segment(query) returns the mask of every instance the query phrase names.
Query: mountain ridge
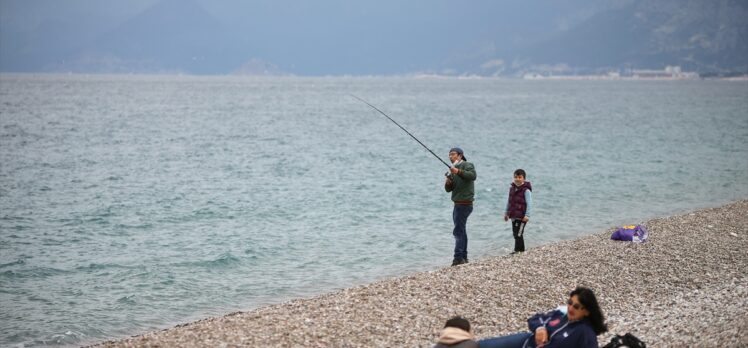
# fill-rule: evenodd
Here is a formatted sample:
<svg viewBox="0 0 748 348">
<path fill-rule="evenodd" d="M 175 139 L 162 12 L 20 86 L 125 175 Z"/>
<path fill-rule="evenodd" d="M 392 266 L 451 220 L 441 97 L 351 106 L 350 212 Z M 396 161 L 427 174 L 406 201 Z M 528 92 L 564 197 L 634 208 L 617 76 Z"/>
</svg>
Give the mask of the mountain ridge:
<svg viewBox="0 0 748 348">
<path fill-rule="evenodd" d="M 716 74 L 748 71 L 748 4 L 737 0 L 662 0 L 655 2 L 640 0 L 565 0 L 552 3 L 532 0 L 500 3 L 476 0 L 464 7 L 445 0 L 417 1 L 406 4 L 385 0 L 376 4 L 353 4 L 340 0 L 323 0 L 313 3 L 291 0 L 282 6 L 262 1 L 247 3 L 229 0 L 216 3 L 200 0 L 159 0 L 126 17 L 116 26 L 96 25 L 96 21 L 45 17 L 34 27 L 17 25 L 23 21 L 6 13 L 0 23 L 0 72 L 21 72 L 142 73 L 314 75 L 391 75 L 416 74 L 499 76 L 521 76 L 527 72 L 592 73 L 629 69 L 661 69 L 669 65 L 680 65 L 684 70 Z M 18 3 L 4 4 L 4 11 L 20 12 Z"/>
</svg>

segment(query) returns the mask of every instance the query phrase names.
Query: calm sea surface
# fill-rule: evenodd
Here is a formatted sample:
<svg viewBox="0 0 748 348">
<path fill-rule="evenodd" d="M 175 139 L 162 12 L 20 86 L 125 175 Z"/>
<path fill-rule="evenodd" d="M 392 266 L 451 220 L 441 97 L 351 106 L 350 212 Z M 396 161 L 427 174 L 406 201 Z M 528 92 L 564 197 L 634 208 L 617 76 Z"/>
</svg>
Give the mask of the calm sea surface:
<svg viewBox="0 0 748 348">
<path fill-rule="evenodd" d="M 384 278 L 450 265 L 453 245 L 451 203 L 443 188 L 444 166 L 391 122 L 348 94 L 360 96 L 390 115 L 446 160 L 449 147 L 460 146 L 477 170 L 475 211 L 468 221 L 470 259 L 506 254 L 513 246 L 510 227 L 500 217 L 514 169 L 525 168 L 534 189 L 535 212 L 525 234 L 529 247 L 601 231 L 606 228 L 748 197 L 748 83 L 720 81 L 549 81 L 382 78 L 270 78 L 143 76 L 33 76 L 1 75 L 0 80 L 0 346 L 77 345 L 141 333 L 201 318 L 314 295 Z"/>
</svg>

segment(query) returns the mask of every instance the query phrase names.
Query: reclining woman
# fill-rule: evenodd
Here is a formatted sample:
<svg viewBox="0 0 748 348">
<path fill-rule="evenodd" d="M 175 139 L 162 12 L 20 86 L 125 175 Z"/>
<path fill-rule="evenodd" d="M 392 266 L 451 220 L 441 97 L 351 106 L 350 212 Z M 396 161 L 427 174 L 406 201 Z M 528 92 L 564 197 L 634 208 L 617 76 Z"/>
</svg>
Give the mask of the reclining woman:
<svg viewBox="0 0 748 348">
<path fill-rule="evenodd" d="M 545 313 L 539 313 L 528 319 L 529 332 L 525 332 L 485 339 L 478 342 L 480 348 L 598 348 L 597 336 L 607 331 L 607 326 L 604 322 L 604 316 L 593 291 L 583 287 L 578 287 L 570 293 L 565 314 L 563 310 L 558 309 Z"/>
</svg>

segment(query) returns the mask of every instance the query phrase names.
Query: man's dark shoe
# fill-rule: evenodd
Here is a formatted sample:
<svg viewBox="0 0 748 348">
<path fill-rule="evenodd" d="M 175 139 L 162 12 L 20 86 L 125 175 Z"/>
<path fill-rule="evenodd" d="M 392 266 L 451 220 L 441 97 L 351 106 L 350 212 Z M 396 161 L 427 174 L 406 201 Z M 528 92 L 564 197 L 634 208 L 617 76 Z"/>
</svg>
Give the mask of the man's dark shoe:
<svg viewBox="0 0 748 348">
<path fill-rule="evenodd" d="M 454 259 L 451 266 L 455 266 L 468 263 L 468 260 L 466 259 L 461 259 L 455 258 L 457 259 Z"/>
</svg>

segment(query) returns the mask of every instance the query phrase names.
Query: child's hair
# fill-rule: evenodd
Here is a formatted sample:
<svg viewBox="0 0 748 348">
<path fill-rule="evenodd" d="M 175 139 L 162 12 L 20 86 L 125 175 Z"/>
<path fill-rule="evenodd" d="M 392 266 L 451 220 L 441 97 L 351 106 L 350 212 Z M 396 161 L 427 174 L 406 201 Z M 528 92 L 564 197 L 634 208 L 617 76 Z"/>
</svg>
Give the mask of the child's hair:
<svg viewBox="0 0 748 348">
<path fill-rule="evenodd" d="M 449 327 L 453 327 L 461 329 L 468 332 L 470 331 L 470 324 L 468 320 L 460 316 L 456 316 L 446 321 L 445 328 Z"/>
<path fill-rule="evenodd" d="M 526 174 L 524 170 L 522 169 L 518 169 L 514 171 L 514 176 L 523 176 L 521 177 L 526 178 Z"/>
</svg>

